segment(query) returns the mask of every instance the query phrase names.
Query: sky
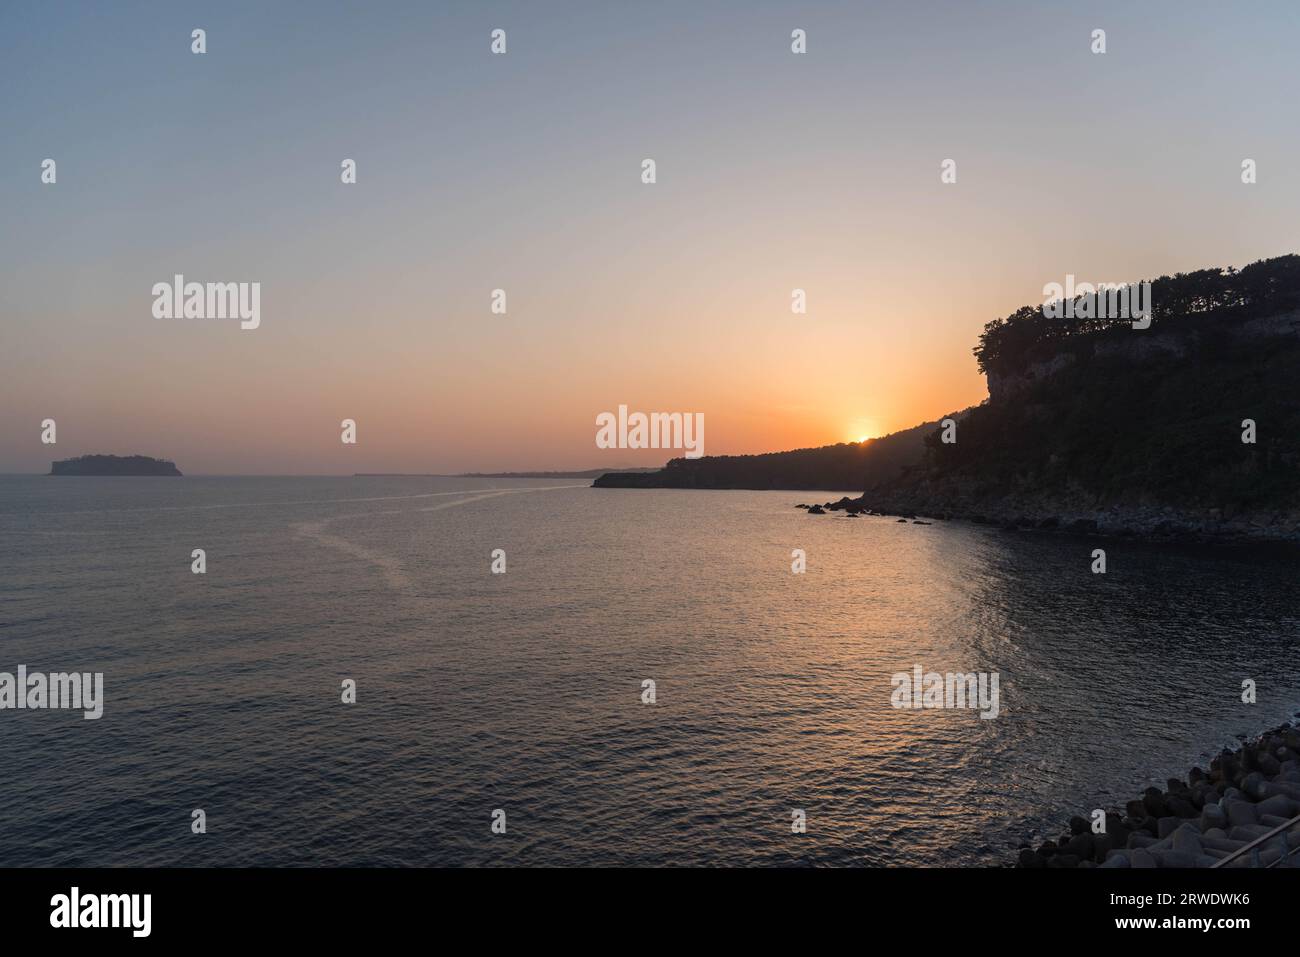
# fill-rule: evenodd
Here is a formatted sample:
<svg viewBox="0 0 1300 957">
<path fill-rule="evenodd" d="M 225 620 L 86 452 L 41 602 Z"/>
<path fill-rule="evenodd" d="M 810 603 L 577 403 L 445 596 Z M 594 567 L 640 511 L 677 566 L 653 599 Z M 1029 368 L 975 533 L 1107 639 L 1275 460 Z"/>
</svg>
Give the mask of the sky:
<svg viewBox="0 0 1300 957">
<path fill-rule="evenodd" d="M 90 452 L 171 458 L 188 474 L 328 474 L 657 466 L 677 452 L 596 448 L 596 415 L 618 409 L 705 414 L 705 454 L 760 452 L 852 441 L 908 427 L 982 401 L 988 394 L 971 352 L 985 323 L 1041 298 L 1048 281 L 1125 281 L 1300 252 L 1299 4 L 1275 1 L 1236 10 L 1218 3 L 800 2 L 41 3 L 0 2 L 0 472 L 47 472 L 51 460 Z M 155 318 L 152 287 L 178 273 L 193 281 L 261 283 L 260 327 L 245 331 L 234 321 Z M 340 442 L 342 419 L 357 421 L 357 443 Z M 807 314 L 791 312 L 792 289 L 806 290 Z M 42 444 L 42 420 L 57 421 L 57 444 Z M 1257 161 L 1258 182 L 1240 182 L 1244 158 Z M 356 184 L 340 182 L 342 160 L 356 160 Z M 490 32 L 506 31 L 507 53 L 492 54 Z M 207 53 L 191 53 L 193 29 L 206 30 Z M 793 29 L 806 30 L 807 53 L 791 53 Z M 506 290 L 506 314 L 491 313 L 492 290 Z M 57 161 L 57 182 L 41 183 L 43 159 Z M 956 160 L 957 182 L 940 182 L 943 160 Z M 656 161 L 656 183 L 641 182 L 644 158 Z M 1090 51 L 1097 28 L 1106 30 L 1106 53 Z"/>
</svg>

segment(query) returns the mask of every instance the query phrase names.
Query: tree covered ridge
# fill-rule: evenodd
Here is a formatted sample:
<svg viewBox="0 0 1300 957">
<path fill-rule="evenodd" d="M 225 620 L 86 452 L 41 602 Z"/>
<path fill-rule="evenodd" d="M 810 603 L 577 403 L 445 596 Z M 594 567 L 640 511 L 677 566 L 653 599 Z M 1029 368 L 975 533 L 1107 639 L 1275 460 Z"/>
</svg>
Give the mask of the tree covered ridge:
<svg viewBox="0 0 1300 957">
<path fill-rule="evenodd" d="M 925 453 L 925 436 L 938 426 L 936 422 L 927 423 L 860 443 L 841 443 L 830 446 L 749 455 L 705 456 L 698 459 L 674 458 L 660 471 L 647 473 L 606 473 L 593 483 L 595 487 L 613 488 L 775 489 L 860 491 L 866 487 L 895 477 L 905 469 L 918 463 Z"/>
<path fill-rule="evenodd" d="M 1163 332 L 1180 329 L 1193 317 L 1210 317 L 1215 321 L 1237 322 L 1300 308 L 1300 255 L 1291 254 L 1252 263 L 1240 269 L 1215 267 L 1151 279 L 1152 324 L 1160 324 Z M 974 350 L 982 374 L 1004 375 L 1022 370 L 1028 363 L 1051 356 L 1068 338 L 1105 333 L 1123 328 L 1133 335 L 1130 318 L 1065 317 L 1051 318 L 1044 315 L 1042 303 L 1021 307 L 1008 316 L 987 323 Z"/>
<path fill-rule="evenodd" d="M 1165 311 L 1164 338 L 1174 337 L 1176 349 L 1100 350 L 1087 347 L 1079 332 L 1079 349 L 1054 339 L 1056 351 L 1072 350 L 1072 359 L 1043 376 L 1027 375 L 1014 397 L 975 407 L 958 426 L 956 442 L 944 443 L 939 429 L 928 434 L 926 461 L 891 485 L 891 491 L 927 500 L 932 507 L 964 505 L 989 514 L 996 503 L 1016 503 L 1028 513 L 1115 506 L 1146 506 L 1250 512 L 1264 525 L 1276 524 L 1281 514 L 1300 533 L 1300 336 L 1281 334 L 1265 338 L 1231 335 L 1237 319 L 1285 314 L 1297 308 L 1297 256 L 1258 263 L 1249 278 L 1254 293 L 1243 293 L 1233 274 L 1212 269 L 1176 277 L 1180 312 Z M 1148 332 L 1129 329 L 1112 335 L 1139 344 Z"/>
</svg>

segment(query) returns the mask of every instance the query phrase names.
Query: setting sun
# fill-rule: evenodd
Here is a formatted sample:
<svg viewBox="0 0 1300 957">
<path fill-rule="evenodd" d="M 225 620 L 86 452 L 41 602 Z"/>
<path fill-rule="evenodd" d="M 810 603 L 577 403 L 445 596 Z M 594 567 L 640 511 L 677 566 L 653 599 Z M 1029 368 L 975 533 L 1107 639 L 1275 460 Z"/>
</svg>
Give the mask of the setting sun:
<svg viewBox="0 0 1300 957">
<path fill-rule="evenodd" d="M 860 444 L 877 437 L 879 433 L 874 422 L 864 419 L 856 419 L 851 422 L 846 430 L 849 436 L 848 441 Z"/>
</svg>

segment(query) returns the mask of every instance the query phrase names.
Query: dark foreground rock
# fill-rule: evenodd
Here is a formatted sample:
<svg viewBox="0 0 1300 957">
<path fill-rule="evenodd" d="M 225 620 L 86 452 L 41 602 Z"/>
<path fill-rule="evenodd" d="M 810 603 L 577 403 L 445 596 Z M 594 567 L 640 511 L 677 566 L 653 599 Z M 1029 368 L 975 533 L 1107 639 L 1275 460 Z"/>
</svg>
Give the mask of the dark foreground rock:
<svg viewBox="0 0 1300 957">
<path fill-rule="evenodd" d="M 1066 834 L 1035 847 L 1021 847 L 1016 866 L 1032 868 L 1091 867 L 1120 868 L 1148 867 L 1175 868 L 1213 867 L 1227 857 L 1224 867 L 1300 867 L 1300 820 L 1284 827 L 1300 814 L 1300 729 L 1288 723 L 1233 751 L 1225 750 L 1211 762 L 1209 771 L 1194 767 L 1184 779 L 1169 778 L 1166 789 L 1148 787 L 1141 797 L 1128 802 L 1124 810 L 1105 809 L 1105 832 L 1095 833 L 1089 819 L 1071 817 Z"/>
</svg>

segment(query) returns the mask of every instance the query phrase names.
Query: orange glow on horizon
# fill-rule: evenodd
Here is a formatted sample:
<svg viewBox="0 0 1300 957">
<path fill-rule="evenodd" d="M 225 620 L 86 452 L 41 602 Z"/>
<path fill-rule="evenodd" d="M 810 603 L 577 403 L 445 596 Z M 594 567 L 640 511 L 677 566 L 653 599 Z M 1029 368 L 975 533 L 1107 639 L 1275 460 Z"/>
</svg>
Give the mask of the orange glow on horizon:
<svg viewBox="0 0 1300 957">
<path fill-rule="evenodd" d="M 875 421 L 863 418 L 859 418 L 851 421 L 846 429 L 848 436 L 848 441 L 852 443 L 861 444 L 878 437 L 883 434 L 876 426 Z"/>
</svg>

